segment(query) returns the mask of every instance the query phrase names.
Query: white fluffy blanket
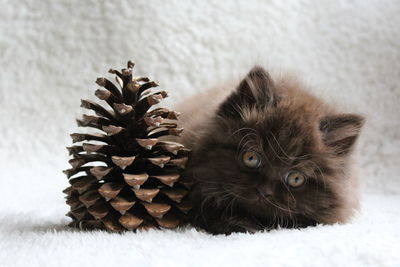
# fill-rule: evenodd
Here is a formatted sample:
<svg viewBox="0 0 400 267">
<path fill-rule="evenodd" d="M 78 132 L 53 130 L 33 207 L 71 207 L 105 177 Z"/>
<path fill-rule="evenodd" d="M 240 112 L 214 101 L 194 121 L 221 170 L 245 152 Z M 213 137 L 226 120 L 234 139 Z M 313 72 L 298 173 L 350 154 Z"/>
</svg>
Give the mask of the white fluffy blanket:
<svg viewBox="0 0 400 267">
<path fill-rule="evenodd" d="M 58 265 L 95 266 L 331 266 L 399 266 L 399 221 L 400 111 L 398 107 L 400 98 L 400 2 L 395 0 L 325 1 L 302 0 L 298 1 L 262 0 L 234 1 L 151 1 L 143 0 L 103 1 L 0 0 L 0 266 L 54 266 Z M 251 235 L 241 234 L 214 237 L 190 229 L 183 231 L 152 231 L 144 233 L 109 234 L 103 232 L 87 233 L 65 229 L 67 208 L 63 201 L 61 191 L 68 183 L 60 171 L 66 169 L 68 156 L 64 147 L 70 145 L 69 132 L 76 130 L 74 120 L 80 113 L 79 98 L 93 98 L 95 78 L 106 74 L 109 67 L 122 67 L 129 58 L 137 61 L 137 72 L 159 80 L 172 96 L 168 104 L 181 100 L 197 91 L 242 75 L 256 62 L 278 73 L 287 70 L 298 73 L 315 92 L 351 111 L 363 113 L 368 119 L 360 144 L 364 199 L 362 213 L 349 225 L 322 226 L 300 230 L 279 230 Z"/>
<path fill-rule="evenodd" d="M 0 266 L 142 266 L 194 266 L 264 266 L 395 266 L 399 266 L 400 256 L 398 252 L 400 213 L 399 209 L 400 197 L 396 196 L 385 197 L 372 195 L 365 199 L 362 213 L 349 225 L 320 226 L 297 230 L 280 229 L 269 232 L 253 234 L 233 234 L 229 236 L 213 236 L 190 229 L 175 231 L 152 231 L 136 233 L 114 234 L 103 232 L 84 233 L 64 227 L 66 220 L 62 216 L 65 209 L 60 202 L 59 210 L 48 213 L 41 213 L 33 209 L 23 212 L 8 211 L 0 210 Z"/>
</svg>

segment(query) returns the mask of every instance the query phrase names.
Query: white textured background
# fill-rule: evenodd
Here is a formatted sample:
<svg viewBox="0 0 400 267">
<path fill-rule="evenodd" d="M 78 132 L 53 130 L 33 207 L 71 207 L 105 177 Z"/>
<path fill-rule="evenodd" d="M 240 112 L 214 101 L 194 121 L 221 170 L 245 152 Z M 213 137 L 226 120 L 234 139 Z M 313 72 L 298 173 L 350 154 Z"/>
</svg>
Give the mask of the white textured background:
<svg viewBox="0 0 400 267">
<path fill-rule="evenodd" d="M 57 242 L 58 235 L 65 235 L 73 242 L 85 246 L 85 234 L 74 240 L 74 234 L 61 227 L 67 220 L 62 216 L 67 210 L 60 192 L 68 183 L 60 171 L 68 167 L 65 146 L 70 145 L 69 134 L 75 127 L 75 119 L 81 112 L 79 106 L 80 98 L 91 98 L 96 87 L 94 81 L 96 77 L 105 75 L 110 67 L 121 68 L 129 58 L 137 63 L 137 73 L 159 80 L 163 88 L 170 92 L 171 98 L 168 103 L 172 104 L 198 91 L 242 75 L 256 62 L 276 72 L 290 71 L 298 74 L 318 94 L 339 103 L 348 110 L 365 114 L 368 120 L 360 142 L 362 178 L 367 200 L 370 194 L 398 194 L 400 190 L 400 120 L 400 2 L 395 0 L 321 1 L 304 0 L 300 1 L 144 1 L 136 0 L 116 1 L 48 0 L 16 1 L 0 0 L 0 229 L 6 239 L 15 243 L 0 243 L 0 252 L 3 245 L 7 249 L 0 253 L 9 264 L 18 250 L 9 249 L 46 232 L 43 242 Z M 371 251 L 364 255 L 372 265 L 386 255 Z M 376 202 L 369 210 L 378 217 L 384 217 L 374 205 L 381 205 Z M 400 203 L 399 197 L 394 196 L 380 203 Z M 387 264 L 394 263 L 395 254 L 390 254 Z M 397 212 L 393 219 L 398 224 L 400 216 Z M 36 259 L 37 264 L 44 262 L 45 257 Z M 321 253 L 336 252 L 325 248 Z M 385 204 L 381 204 L 383 209 L 392 210 Z M 327 261 L 326 264 L 335 265 L 336 261 Z M 142 247 L 142 254 L 151 255 Z M 181 235 L 179 240 L 185 242 L 185 235 Z M 319 230 L 312 230 L 317 237 Z M 374 221 L 368 226 L 380 224 Z M 394 229 L 389 235 L 394 238 Z M 336 231 L 330 237 L 338 236 Z"/>
</svg>

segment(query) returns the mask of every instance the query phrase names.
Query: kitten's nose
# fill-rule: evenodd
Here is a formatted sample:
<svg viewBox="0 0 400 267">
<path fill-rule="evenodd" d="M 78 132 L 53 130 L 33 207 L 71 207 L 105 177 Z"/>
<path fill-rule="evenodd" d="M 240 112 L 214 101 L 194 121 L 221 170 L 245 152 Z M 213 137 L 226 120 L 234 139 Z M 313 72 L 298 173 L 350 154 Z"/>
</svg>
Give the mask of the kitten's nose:
<svg viewBox="0 0 400 267">
<path fill-rule="evenodd" d="M 258 192 L 262 195 L 266 197 L 271 197 L 273 195 L 273 191 L 271 187 L 269 186 L 263 186 L 258 188 Z"/>
<path fill-rule="evenodd" d="M 272 196 L 273 195 L 273 191 L 271 187 L 266 187 L 264 190 L 264 195 L 268 196 Z"/>
</svg>

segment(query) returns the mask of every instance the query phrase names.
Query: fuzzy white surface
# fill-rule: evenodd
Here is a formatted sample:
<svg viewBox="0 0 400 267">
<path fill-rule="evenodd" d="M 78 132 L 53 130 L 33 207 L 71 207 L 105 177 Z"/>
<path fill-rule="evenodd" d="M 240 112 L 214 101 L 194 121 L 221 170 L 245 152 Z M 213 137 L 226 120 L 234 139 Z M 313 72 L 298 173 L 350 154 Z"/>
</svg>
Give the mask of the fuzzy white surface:
<svg viewBox="0 0 400 267">
<path fill-rule="evenodd" d="M 136 233 L 114 234 L 99 231 L 84 233 L 63 227 L 67 220 L 62 217 L 63 203 L 59 203 L 58 210 L 49 215 L 30 208 L 22 212 L 0 210 L 0 266 L 149 266 L 220 266 L 385 266 L 399 266 L 400 258 L 398 247 L 400 236 L 398 229 L 400 222 L 400 196 L 378 196 L 370 195 L 365 199 L 362 214 L 354 219 L 353 223 L 345 225 L 320 226 L 297 230 L 281 229 L 269 232 L 253 234 L 233 234 L 229 236 L 213 236 L 190 229 L 171 231 L 153 231 Z"/>
<path fill-rule="evenodd" d="M 143 0 L 103 1 L 0 0 L 0 205 L 0 265 L 71 265 L 136 265 L 183 266 L 209 264 L 221 265 L 332 266 L 396 266 L 399 259 L 398 248 L 399 199 L 400 133 L 399 109 L 400 91 L 400 2 L 393 0 L 320 1 L 302 0 L 298 1 L 260 0 L 238 1 L 147 1 Z M 93 98 L 96 77 L 105 75 L 109 67 L 122 67 L 128 58 L 137 61 L 137 73 L 158 79 L 172 97 L 168 103 L 172 104 L 198 91 L 244 74 L 256 63 L 278 72 L 289 70 L 299 74 L 316 93 L 353 111 L 366 114 L 368 121 L 360 141 L 362 180 L 366 193 L 363 214 L 351 225 L 312 228 L 300 231 L 285 230 L 253 235 L 235 235 L 228 237 L 213 237 L 193 231 L 113 235 L 102 233 L 84 233 L 67 230 L 61 226 L 68 220 L 62 216 L 67 211 L 60 192 L 68 183 L 60 171 L 68 167 L 65 146 L 70 144 L 68 133 L 76 129 L 74 120 L 80 113 L 79 98 Z"/>
</svg>

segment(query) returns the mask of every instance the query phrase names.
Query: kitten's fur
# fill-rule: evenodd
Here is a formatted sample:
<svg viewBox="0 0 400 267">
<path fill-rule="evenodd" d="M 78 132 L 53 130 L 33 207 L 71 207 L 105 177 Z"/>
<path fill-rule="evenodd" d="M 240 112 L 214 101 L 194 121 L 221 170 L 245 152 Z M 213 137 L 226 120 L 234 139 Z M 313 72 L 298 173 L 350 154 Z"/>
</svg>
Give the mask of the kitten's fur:
<svg viewBox="0 0 400 267">
<path fill-rule="evenodd" d="M 233 92 L 224 87 L 197 95 L 178 108 L 182 113 L 181 123 L 185 129 L 183 137 L 184 143 L 193 150 L 185 175 L 195 180 L 195 186 L 191 196 L 193 203 L 193 224 L 214 234 L 263 230 L 278 226 L 285 227 L 299 227 L 321 223 L 328 224 L 347 221 L 358 206 L 357 178 L 352 169 L 351 156 L 354 145 L 364 121 L 363 117 L 353 114 L 341 114 L 325 103 L 307 92 L 293 79 L 285 78 L 273 81 L 269 74 L 260 67 L 254 67 Z M 262 157 L 263 165 L 255 170 L 245 169 L 241 163 L 240 152 L 247 149 L 256 150 Z M 301 171 L 307 178 L 307 183 L 299 188 L 293 189 L 283 182 L 284 176 L 289 170 Z"/>
</svg>

